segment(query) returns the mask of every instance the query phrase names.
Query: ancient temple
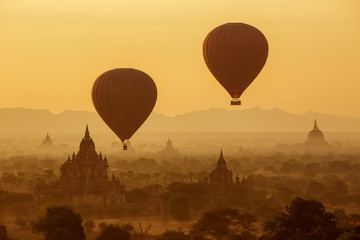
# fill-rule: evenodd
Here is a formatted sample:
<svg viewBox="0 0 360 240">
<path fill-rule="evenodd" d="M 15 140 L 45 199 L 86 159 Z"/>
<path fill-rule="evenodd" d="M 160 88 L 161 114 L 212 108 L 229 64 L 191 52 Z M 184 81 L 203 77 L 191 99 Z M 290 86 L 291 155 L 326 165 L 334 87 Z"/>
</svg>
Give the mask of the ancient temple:
<svg viewBox="0 0 360 240">
<path fill-rule="evenodd" d="M 176 158 L 183 157 L 183 155 L 178 152 L 174 147 L 172 142 L 170 138 L 169 138 L 166 145 L 164 149 L 160 151 L 156 154 L 158 156 L 156 157 L 172 158 Z"/>
<path fill-rule="evenodd" d="M 76 196 L 80 195 L 82 200 L 89 202 L 103 201 L 104 204 L 109 203 L 114 203 L 123 201 L 125 190 L 125 188 L 114 175 L 110 181 L 108 177 L 108 164 L 106 156 L 102 156 L 101 152 L 98 154 L 95 149 L 95 145 L 90 135 L 88 127 L 87 125 L 86 128 L 85 135 L 81 141 L 77 155 L 74 152 L 71 157 L 69 156 L 67 160 L 60 168 L 61 175 L 58 183 L 60 187 L 66 189 L 72 196 Z M 99 198 L 95 197 L 97 196 L 102 196 Z"/>
<path fill-rule="evenodd" d="M 323 132 L 319 129 L 317 122 L 315 118 L 314 123 L 312 130 L 308 132 L 307 138 L 305 142 L 286 145 L 288 144 L 278 144 L 275 146 L 278 150 L 282 152 L 285 151 L 301 153 L 303 154 L 308 152 L 317 154 L 322 153 L 327 153 L 337 151 L 340 149 L 333 146 L 333 145 L 328 143 L 325 139 Z"/>
<path fill-rule="evenodd" d="M 317 123 L 316 119 L 315 119 L 313 128 L 308 134 L 307 140 L 306 143 L 311 144 L 322 144 L 326 143 L 323 132 L 319 129 Z"/>
<path fill-rule="evenodd" d="M 220 156 L 220 157 L 217 163 L 216 169 L 211 172 L 210 177 L 210 183 L 213 184 L 233 184 L 233 173 L 227 167 L 225 160 L 223 156 L 222 150 L 221 149 Z"/>
<path fill-rule="evenodd" d="M 49 147 L 53 145 L 53 142 L 49 135 L 49 134 L 48 132 L 45 138 L 42 142 L 41 146 L 44 147 Z"/>
</svg>

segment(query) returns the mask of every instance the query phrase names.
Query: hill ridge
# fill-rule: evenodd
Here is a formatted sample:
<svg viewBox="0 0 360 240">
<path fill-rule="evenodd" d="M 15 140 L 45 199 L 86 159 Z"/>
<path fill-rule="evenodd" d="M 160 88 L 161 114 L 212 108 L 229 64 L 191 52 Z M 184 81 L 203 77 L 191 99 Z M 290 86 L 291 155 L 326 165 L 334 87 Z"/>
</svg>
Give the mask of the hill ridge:
<svg viewBox="0 0 360 240">
<path fill-rule="evenodd" d="M 139 131 L 204 131 L 217 132 L 221 131 L 256 132 L 300 132 L 309 131 L 316 116 L 320 129 L 326 132 L 360 132 L 360 118 L 323 113 L 318 113 L 311 111 L 301 114 L 290 113 L 278 108 L 266 109 L 259 107 L 254 108 L 235 110 L 229 110 L 222 108 L 213 108 L 205 110 L 194 111 L 174 116 L 168 116 L 164 114 L 154 112 L 144 124 Z M 55 114 L 48 110 L 44 109 L 8 108 L 0 108 L 0 137 L 5 137 L 11 135 L 43 135 L 47 132 L 52 132 L 65 134 L 69 134 L 83 132 L 84 124 L 89 124 L 93 132 L 106 133 L 110 131 L 97 113 L 88 111 L 68 110 Z"/>
</svg>

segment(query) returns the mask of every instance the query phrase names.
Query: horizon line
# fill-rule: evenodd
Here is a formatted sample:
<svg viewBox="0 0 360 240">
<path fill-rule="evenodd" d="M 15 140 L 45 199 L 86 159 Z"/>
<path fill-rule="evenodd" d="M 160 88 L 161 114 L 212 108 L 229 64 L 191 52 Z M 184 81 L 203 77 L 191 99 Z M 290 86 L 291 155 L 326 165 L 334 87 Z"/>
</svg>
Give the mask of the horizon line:
<svg viewBox="0 0 360 240">
<path fill-rule="evenodd" d="M 163 115 L 170 118 L 176 117 L 189 114 L 192 113 L 199 112 L 203 112 L 211 110 L 224 110 L 229 112 L 242 111 L 250 110 L 259 109 L 266 111 L 279 110 L 286 113 L 294 115 L 298 115 L 303 116 L 310 113 L 325 115 L 339 116 L 343 117 L 352 118 L 360 118 L 360 116 L 337 114 L 338 113 L 330 113 L 318 112 L 311 110 L 301 113 L 295 113 L 286 111 L 278 107 L 274 107 L 267 109 L 260 106 L 254 106 L 256 107 L 237 109 L 232 109 L 230 110 L 224 107 L 212 107 L 205 109 L 194 110 L 192 111 L 181 113 L 173 115 L 169 115 L 165 113 L 153 111 L 151 114 L 154 113 L 158 114 Z M 49 109 L 43 108 L 38 108 L 16 107 L 0 107 L 0 110 L 22 109 L 24 110 L 45 111 L 52 113 L 50 114 L 58 115 L 62 114 L 62 113 L 71 111 L 74 112 L 79 112 L 98 113 L 95 111 L 83 110 L 79 110 L 67 109 L 59 112 L 55 112 Z"/>
</svg>

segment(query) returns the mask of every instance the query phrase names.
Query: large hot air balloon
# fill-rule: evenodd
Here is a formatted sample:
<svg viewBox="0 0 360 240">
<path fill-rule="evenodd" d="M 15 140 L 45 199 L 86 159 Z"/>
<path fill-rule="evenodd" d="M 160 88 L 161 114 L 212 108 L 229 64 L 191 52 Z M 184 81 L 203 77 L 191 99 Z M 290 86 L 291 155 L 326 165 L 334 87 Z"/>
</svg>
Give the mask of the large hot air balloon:
<svg viewBox="0 0 360 240">
<path fill-rule="evenodd" d="M 110 70 L 100 75 L 93 84 L 92 91 L 92 98 L 95 109 L 104 121 L 119 138 L 123 143 L 124 150 L 127 149 L 126 143 L 143 123 L 153 110 L 157 97 L 157 89 L 153 80 L 145 73 L 136 69 L 126 68 L 118 68 L 116 69 Z"/>
<path fill-rule="evenodd" d="M 241 23 L 228 23 L 217 27 L 210 32 L 205 39 L 203 45 L 203 54 L 206 64 L 213 75 L 232 97 L 231 105 L 240 105 L 241 103 L 239 99 L 243 92 L 248 87 L 261 71 L 266 61 L 268 54 L 268 44 L 264 35 L 256 28 L 247 24 Z"/>
</svg>

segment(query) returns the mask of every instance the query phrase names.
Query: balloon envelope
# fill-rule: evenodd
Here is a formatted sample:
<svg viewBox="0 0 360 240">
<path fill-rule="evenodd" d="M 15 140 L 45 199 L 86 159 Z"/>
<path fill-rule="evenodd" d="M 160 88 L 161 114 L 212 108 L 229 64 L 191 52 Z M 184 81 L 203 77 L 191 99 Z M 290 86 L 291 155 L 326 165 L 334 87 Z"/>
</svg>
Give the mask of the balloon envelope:
<svg viewBox="0 0 360 240">
<path fill-rule="evenodd" d="M 260 72 L 265 64 L 268 54 L 268 44 L 264 35 L 256 28 L 247 24 L 241 23 L 228 23 L 217 27 L 210 32 L 205 39 L 203 45 L 203 54 L 205 62 L 211 72 L 214 76 L 233 98 L 238 99 Z"/>
<path fill-rule="evenodd" d="M 95 109 L 104 121 L 121 140 L 123 143 L 132 136 L 148 117 L 154 108 L 157 97 L 157 89 L 155 84 L 151 77 L 139 70 L 128 68 L 117 68 L 106 72 L 99 76 L 94 83 L 92 89 L 92 98 Z"/>
</svg>

